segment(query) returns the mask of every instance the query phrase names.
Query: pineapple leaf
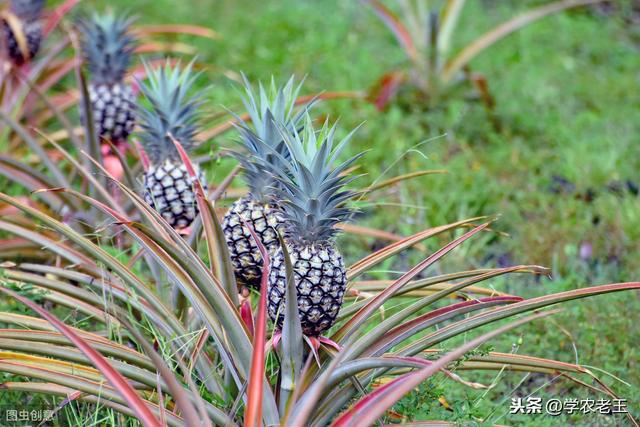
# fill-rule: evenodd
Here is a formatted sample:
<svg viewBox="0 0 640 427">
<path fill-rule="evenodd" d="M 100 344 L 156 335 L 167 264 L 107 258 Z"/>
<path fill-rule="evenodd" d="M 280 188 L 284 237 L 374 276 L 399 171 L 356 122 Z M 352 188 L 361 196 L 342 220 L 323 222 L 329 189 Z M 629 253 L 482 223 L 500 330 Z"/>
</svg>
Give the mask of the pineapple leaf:
<svg viewBox="0 0 640 427">
<path fill-rule="evenodd" d="M 290 399 L 295 391 L 295 387 L 298 381 L 303 362 L 303 351 L 304 345 L 302 328 L 298 311 L 297 303 L 298 299 L 291 259 L 285 243 L 281 236 L 279 235 L 280 244 L 283 252 L 287 279 L 285 310 L 282 331 L 282 340 L 280 360 L 281 362 L 281 376 L 279 401 L 281 414 L 286 414 L 288 408 L 291 408 Z"/>
<path fill-rule="evenodd" d="M 135 49 L 135 40 L 129 30 L 136 19 L 125 14 L 116 15 L 111 10 L 103 14 L 95 12 L 88 18 L 80 20 L 78 25 L 84 36 L 82 46 L 82 52 L 92 76 L 92 83 L 97 85 L 104 84 L 111 85 L 122 81 L 127 70 L 133 53 Z"/>
<path fill-rule="evenodd" d="M 342 189 L 356 178 L 346 175 L 348 167 L 365 153 L 359 153 L 336 166 L 333 165 L 352 137 L 355 129 L 334 146 L 336 126 L 330 126 L 326 121 L 320 130 L 314 129 L 311 117 L 305 113 L 305 125 L 301 132 L 294 128 L 290 129 L 279 126 L 280 134 L 289 152 L 290 161 L 279 153 L 272 153 L 285 162 L 285 167 L 274 171 L 273 175 L 277 184 L 274 190 L 288 220 L 289 237 L 308 244 L 330 240 L 338 231 L 336 224 L 350 220 L 355 211 L 345 204 L 358 193 Z"/>
<path fill-rule="evenodd" d="M 257 92 L 243 73 L 244 93 L 241 98 L 251 124 L 231 111 L 236 121 L 233 125 L 240 135 L 240 144 L 244 151 L 233 153 L 244 169 L 244 176 L 254 200 L 267 202 L 274 197 L 274 184 L 273 175 L 275 171 L 283 168 L 288 158 L 288 153 L 278 128 L 281 126 L 287 129 L 292 129 L 297 126 L 303 117 L 304 113 L 309 111 L 316 102 L 315 98 L 306 104 L 299 112 L 294 114 L 297 99 L 305 79 L 296 86 L 294 76 L 290 78 L 284 86 L 278 88 L 273 77 L 268 88 L 259 83 Z"/>
<path fill-rule="evenodd" d="M 201 114 L 198 109 L 202 105 L 203 101 L 200 94 L 190 95 L 189 93 L 200 73 L 192 73 L 193 61 L 183 68 L 178 64 L 173 67 L 168 60 L 165 65 L 156 69 L 151 69 L 148 63 L 144 63 L 148 78 L 146 82 L 139 82 L 141 90 L 150 104 L 150 108 L 141 107 L 139 113 L 141 132 L 140 139 L 152 164 L 158 165 L 169 159 L 176 161 L 180 160 L 179 154 L 169 134 L 179 141 L 187 152 L 191 150 L 195 144 L 195 137 L 199 130 Z"/>
</svg>

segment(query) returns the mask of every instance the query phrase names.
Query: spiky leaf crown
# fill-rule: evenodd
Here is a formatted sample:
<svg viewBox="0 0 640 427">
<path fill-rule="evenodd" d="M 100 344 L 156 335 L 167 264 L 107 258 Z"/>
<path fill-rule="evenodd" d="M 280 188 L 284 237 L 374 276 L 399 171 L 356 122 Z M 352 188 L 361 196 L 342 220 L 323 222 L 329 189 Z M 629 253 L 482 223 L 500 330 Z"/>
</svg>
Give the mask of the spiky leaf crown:
<svg viewBox="0 0 640 427">
<path fill-rule="evenodd" d="M 91 17 L 80 21 L 79 26 L 83 33 L 83 41 L 82 46 L 83 54 L 92 75 L 92 84 L 112 84 L 121 82 L 129 66 L 131 57 L 134 50 L 134 38 L 130 35 L 129 30 L 135 18 L 124 15 L 115 15 L 112 11 L 102 14 L 94 13 Z"/>
<path fill-rule="evenodd" d="M 28 21 L 34 21 L 40 19 L 42 12 L 44 8 L 45 0 L 12 0 L 10 3 L 10 11 L 23 20 Z"/>
<path fill-rule="evenodd" d="M 148 64 L 144 63 L 148 78 L 146 83 L 140 82 L 141 91 L 150 103 L 150 108 L 141 106 L 138 115 L 142 131 L 140 138 L 151 162 L 156 165 L 161 164 L 167 159 L 176 160 L 180 158 L 173 142 L 168 134 L 172 135 L 188 152 L 195 144 L 195 137 L 199 129 L 200 109 L 202 102 L 200 95 L 189 95 L 190 90 L 198 76 L 192 72 L 192 62 L 183 68 L 179 63 L 173 67 L 167 60 L 165 66 L 152 70 Z"/>
<path fill-rule="evenodd" d="M 326 121 L 320 131 L 315 130 L 310 117 L 307 113 L 304 127 L 300 132 L 295 128 L 291 129 L 279 128 L 291 157 L 287 162 L 281 158 L 286 167 L 275 172 L 278 185 L 276 189 L 280 205 L 285 215 L 289 239 L 306 244 L 326 242 L 336 235 L 336 224 L 349 220 L 355 211 L 345 204 L 358 193 L 344 189 L 355 178 L 345 174 L 346 169 L 364 153 L 360 153 L 337 165 L 333 166 L 351 138 L 355 130 L 335 145 L 335 125 L 330 127 Z"/>
<path fill-rule="evenodd" d="M 273 170 L 283 168 L 279 158 L 288 159 L 288 151 L 279 130 L 278 125 L 290 130 L 297 126 L 306 111 L 311 107 L 314 102 L 310 103 L 303 109 L 294 115 L 295 103 L 302 86 L 302 82 L 296 86 L 293 75 L 283 87 L 277 87 L 273 78 L 269 87 L 265 88 L 260 82 L 257 94 L 247 79 L 243 74 L 245 95 L 241 98 L 250 118 L 251 125 L 237 115 L 238 123 L 236 127 L 241 135 L 240 143 L 245 150 L 235 155 L 243 168 L 244 176 L 253 198 L 259 201 L 266 202 L 273 198 L 273 189 L 275 185 L 273 177 Z"/>
</svg>

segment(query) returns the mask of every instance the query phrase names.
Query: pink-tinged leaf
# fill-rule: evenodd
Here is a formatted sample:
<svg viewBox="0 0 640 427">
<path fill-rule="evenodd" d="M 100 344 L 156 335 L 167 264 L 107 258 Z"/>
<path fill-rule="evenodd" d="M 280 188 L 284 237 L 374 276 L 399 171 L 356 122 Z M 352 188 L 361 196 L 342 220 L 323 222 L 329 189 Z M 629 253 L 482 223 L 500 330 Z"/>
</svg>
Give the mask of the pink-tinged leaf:
<svg viewBox="0 0 640 427">
<path fill-rule="evenodd" d="M 149 168 L 151 163 L 149 158 L 146 152 L 140 143 L 137 139 L 133 139 L 133 142 L 139 154 L 139 156 L 143 166 L 143 170 L 146 172 Z"/>
<path fill-rule="evenodd" d="M 52 30 L 56 28 L 61 19 L 75 7 L 79 2 L 79 0 L 66 0 L 65 2 L 56 7 L 50 15 L 44 27 L 43 34 L 45 38 Z"/>
<path fill-rule="evenodd" d="M 184 43 L 174 42 L 167 43 L 155 42 L 149 42 L 140 44 L 136 47 L 135 52 L 137 54 L 162 53 L 179 53 L 189 55 L 194 55 L 197 53 L 197 49 L 190 45 Z"/>
<path fill-rule="evenodd" d="M 240 309 L 240 314 L 242 319 L 247 327 L 251 337 L 253 337 L 254 333 L 254 322 L 252 310 L 250 302 L 247 298 L 246 300 L 242 302 Z"/>
<path fill-rule="evenodd" d="M 381 357 L 359 358 L 350 362 L 345 362 L 337 369 L 333 373 L 329 382 L 328 387 L 330 389 L 351 377 L 355 376 L 363 372 L 368 370 L 390 368 L 424 368 L 432 365 L 433 361 L 415 357 L 389 356 Z M 482 384 L 473 382 L 466 381 L 456 374 L 446 369 L 442 369 L 441 372 L 451 379 L 471 388 L 478 389 L 485 389 L 489 387 Z M 458 370 L 459 365 L 455 365 Z"/>
<path fill-rule="evenodd" d="M 472 226 L 474 222 L 487 219 L 487 217 L 476 217 L 441 226 L 430 228 L 405 238 L 400 241 L 389 245 L 367 256 L 350 266 L 347 270 L 347 277 L 349 282 L 363 273 L 368 269 L 408 248 L 416 245 L 422 241 L 444 232 L 453 230 L 462 227 Z"/>
<path fill-rule="evenodd" d="M 255 324 L 255 333 L 253 341 L 253 353 L 247 392 L 247 404 L 245 412 L 245 427 L 257 427 L 261 426 L 262 410 L 263 386 L 265 379 L 265 350 L 267 319 L 266 310 L 266 303 L 267 285 L 270 268 L 270 258 L 268 252 L 251 226 L 248 222 L 243 221 L 243 225 L 249 230 L 262 256 L 263 264 L 260 293 L 257 317 Z"/>
<path fill-rule="evenodd" d="M 196 171 L 186 152 L 178 141 L 174 139 L 172 135 L 167 134 L 173 141 L 188 172 L 193 183 L 194 190 L 196 194 L 196 200 L 200 215 L 201 222 L 205 231 L 207 249 L 211 265 L 212 274 L 219 279 L 235 307 L 239 306 L 238 291 L 235 276 L 230 260 L 230 256 L 222 228 L 211 203 L 209 201 L 202 185 L 197 176 Z"/>
<path fill-rule="evenodd" d="M 192 369 L 201 353 L 210 335 L 207 329 L 203 328 L 199 334 L 198 340 L 197 340 L 193 350 L 190 356 L 189 367 L 190 371 Z"/>
<path fill-rule="evenodd" d="M 281 331 L 276 331 L 273 333 L 272 340 L 272 345 L 274 349 L 277 348 L 277 347 L 280 342 L 282 338 L 282 334 Z"/>
<path fill-rule="evenodd" d="M 155 25 L 139 26 L 134 29 L 135 33 L 145 36 L 157 34 L 187 34 L 207 38 L 214 40 L 220 38 L 220 35 L 213 30 L 205 27 L 195 25 L 175 24 L 168 24 L 164 25 Z"/>
<path fill-rule="evenodd" d="M 28 299 L 11 290 L 0 287 L 0 291 L 10 296 L 24 304 L 44 318 L 56 328 L 80 350 L 106 378 L 111 383 L 114 388 L 132 408 L 141 422 L 146 426 L 161 427 L 161 425 L 148 407 L 134 389 L 120 373 L 115 370 L 107 360 L 100 353 L 95 350 L 82 338 L 66 325 L 59 320 L 53 315 Z"/>
<path fill-rule="evenodd" d="M 175 139 L 172 134 L 167 134 L 174 144 L 180 156 L 182 161 L 184 164 L 191 179 L 197 180 L 197 174 L 194 167 L 189 158 L 188 155 L 182 146 L 180 142 Z"/>
<path fill-rule="evenodd" d="M 380 387 L 363 397 L 331 424 L 331 427 L 366 426 L 374 424 L 390 407 L 424 381 L 467 353 L 487 341 L 512 329 L 530 321 L 556 313 L 558 309 L 526 317 L 508 324 L 502 327 L 476 338 L 448 353 L 424 368 L 420 370 L 403 375 Z"/>
<path fill-rule="evenodd" d="M 69 60 L 64 63 L 54 72 L 49 75 L 46 80 L 42 81 L 39 85 L 39 90 L 45 93 L 53 87 L 60 83 L 61 80 L 77 67 L 81 65 L 80 59 L 74 58 Z"/>
<path fill-rule="evenodd" d="M 383 111 L 389 103 L 397 94 L 400 88 L 405 81 L 406 77 L 405 73 L 401 71 L 395 71 L 386 74 L 377 82 L 371 90 L 369 97 L 370 101 L 374 103 L 378 111 Z"/>
<path fill-rule="evenodd" d="M 440 249 L 415 266 L 396 281 L 390 286 L 373 298 L 364 306 L 331 337 L 336 341 L 342 341 L 357 331 L 372 314 L 376 311 L 397 291 L 412 280 L 416 275 L 440 259 L 452 250 L 476 234 L 488 227 L 488 222 L 473 229 Z"/>
<path fill-rule="evenodd" d="M 337 351 L 341 351 L 343 347 L 339 345 L 339 344 L 332 340 L 326 337 L 320 335 L 319 340 L 320 343 L 330 347 Z"/>
<path fill-rule="evenodd" d="M 479 327 L 483 325 L 531 311 L 541 309 L 545 307 L 581 298 L 585 298 L 612 292 L 619 292 L 640 289 L 640 282 L 630 282 L 595 286 L 573 290 L 555 294 L 551 294 L 525 300 L 480 313 L 453 323 L 448 324 L 398 350 L 401 354 L 414 354 L 448 339 Z"/>
<path fill-rule="evenodd" d="M 413 61 L 419 61 L 420 55 L 408 30 L 398 17 L 379 0 L 361 0 L 365 3 L 370 4 L 373 8 L 376 14 L 380 19 L 389 29 L 393 33 L 397 40 L 403 48 L 408 58 Z"/>
<path fill-rule="evenodd" d="M 513 304 L 525 300 L 521 297 L 515 296 L 497 296 L 470 300 L 454 304 L 436 309 L 403 323 L 387 332 L 370 347 L 367 351 L 373 354 L 379 354 L 395 345 L 431 325 L 436 324 L 448 319 L 454 315 L 458 315 L 465 314 L 469 312 L 505 304 Z M 437 319 L 442 316 L 446 317 L 443 319 Z"/>
<path fill-rule="evenodd" d="M 318 338 L 316 337 L 303 335 L 304 340 L 306 341 L 319 368 L 320 366 L 321 368 L 320 355 L 319 357 L 320 342 Z"/>
</svg>

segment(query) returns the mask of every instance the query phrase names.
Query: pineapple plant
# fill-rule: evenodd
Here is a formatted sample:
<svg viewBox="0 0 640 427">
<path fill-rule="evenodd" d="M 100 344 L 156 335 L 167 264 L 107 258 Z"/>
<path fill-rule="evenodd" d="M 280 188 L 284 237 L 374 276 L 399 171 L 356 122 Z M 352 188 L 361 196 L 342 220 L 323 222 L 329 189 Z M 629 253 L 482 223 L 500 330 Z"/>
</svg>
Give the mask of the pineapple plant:
<svg viewBox="0 0 640 427">
<path fill-rule="evenodd" d="M 335 126 L 329 127 L 326 121 L 319 133 L 314 129 L 310 118 L 307 114 L 304 129 L 300 132 L 294 128 L 281 133 L 290 152 L 290 159 L 284 163 L 284 168 L 276 172 L 278 195 L 286 230 L 284 238 L 293 268 L 298 300 L 298 309 L 303 333 L 316 338 L 334 324 L 339 312 L 346 287 L 346 273 L 343 257 L 335 245 L 334 239 L 338 231 L 336 225 L 351 218 L 353 210 L 345 204 L 358 193 L 343 188 L 354 179 L 345 174 L 347 168 L 362 155 L 356 155 L 334 167 L 332 165 L 344 149 L 354 132 L 335 145 Z M 284 299 L 287 285 L 284 250 L 280 247 L 275 252 L 271 260 L 272 266 L 268 280 L 268 313 L 278 329 L 282 325 L 284 313 Z"/>
<path fill-rule="evenodd" d="M 298 124 L 304 113 L 312 104 L 296 114 L 294 113 L 295 103 L 302 84 L 295 86 L 293 76 L 283 87 L 277 88 L 273 79 L 269 88 L 259 85 L 259 94 L 255 93 L 250 83 L 245 79 L 245 95 L 242 100 L 251 120 L 252 125 L 237 117 L 242 151 L 234 153 L 243 169 L 244 178 L 249 188 L 248 194 L 234 202 L 223 219 L 223 229 L 237 281 L 242 285 L 257 289 L 262 275 L 262 258 L 257 245 L 243 221 L 250 224 L 269 253 L 273 254 L 279 245 L 277 230 L 282 231 L 283 220 L 281 212 L 274 202 L 275 191 L 274 170 L 282 167 L 280 159 L 287 159 L 288 151 L 278 130 L 277 125 L 290 129 Z"/>
<path fill-rule="evenodd" d="M 9 23 L 8 16 L 2 22 L 3 33 L 7 54 L 14 64 L 21 65 L 25 63 L 36 55 L 39 51 L 43 36 L 42 12 L 44 8 L 45 0 L 11 0 L 10 4 L 9 13 L 14 18 L 13 23 L 19 25 L 26 43 L 26 51 L 22 50 L 14 31 L 15 27 Z M 24 53 L 28 53 L 26 58 Z"/>
<path fill-rule="evenodd" d="M 200 115 L 198 109 L 201 104 L 199 96 L 190 96 L 189 92 L 197 76 L 192 73 L 192 63 L 184 68 L 179 65 L 172 66 L 167 62 L 165 66 L 152 70 L 145 64 L 149 83 L 140 83 L 141 91 L 149 102 L 150 108 L 141 107 L 139 113 L 141 143 L 150 162 L 144 174 L 144 197 L 146 202 L 157 211 L 175 229 L 184 229 L 190 225 L 198 214 L 192 180 L 174 144 L 174 139 L 180 142 L 186 151 L 194 148 Z M 199 179 L 206 191 L 206 182 L 203 172 L 196 166 Z"/>
<path fill-rule="evenodd" d="M 84 36 L 82 46 L 83 54 L 91 75 L 88 90 L 93 112 L 94 124 L 97 136 L 102 139 L 108 139 L 115 143 L 121 143 L 125 141 L 135 126 L 135 113 L 136 101 L 132 88 L 124 82 L 124 77 L 130 64 L 131 56 L 134 50 L 134 40 L 129 31 L 134 19 L 125 15 L 116 15 L 110 11 L 104 14 L 94 13 L 91 18 L 80 21 L 80 27 Z"/>
</svg>

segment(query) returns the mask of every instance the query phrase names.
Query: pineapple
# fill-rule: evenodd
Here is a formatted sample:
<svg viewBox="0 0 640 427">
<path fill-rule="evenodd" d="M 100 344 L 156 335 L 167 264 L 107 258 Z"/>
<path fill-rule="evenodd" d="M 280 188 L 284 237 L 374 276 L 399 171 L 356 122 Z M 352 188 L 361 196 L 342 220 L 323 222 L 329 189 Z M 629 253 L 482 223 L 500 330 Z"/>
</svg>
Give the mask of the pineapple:
<svg viewBox="0 0 640 427">
<path fill-rule="evenodd" d="M 94 13 L 91 18 L 80 22 L 80 27 L 84 36 L 82 47 L 84 56 L 91 74 L 88 90 L 93 112 L 94 124 L 97 136 L 102 139 L 107 139 L 117 144 L 124 142 L 133 130 L 135 123 L 135 111 L 136 101 L 132 88 L 123 81 L 130 63 L 131 56 L 134 50 L 134 40 L 129 31 L 133 18 L 115 15 L 111 12 L 101 14 Z"/>
<path fill-rule="evenodd" d="M 268 91 L 259 84 L 259 94 L 254 94 L 252 87 L 245 77 L 245 96 L 243 102 L 251 119 L 252 126 L 239 118 L 237 128 L 240 134 L 243 151 L 235 154 L 243 168 L 244 176 L 249 188 L 249 193 L 235 202 L 223 218 L 223 229 L 238 283 L 248 287 L 259 288 L 262 272 L 262 258 L 255 242 L 248 229 L 243 226 L 243 220 L 251 225 L 265 247 L 270 253 L 274 253 L 279 245 L 276 231 L 282 228 L 282 214 L 273 202 L 274 190 L 273 169 L 281 166 L 279 158 L 286 158 L 288 152 L 276 125 L 292 128 L 300 121 L 303 111 L 294 114 L 295 101 L 302 85 L 294 86 L 293 76 L 283 88 L 277 88 L 273 80 Z"/>
<path fill-rule="evenodd" d="M 193 185 L 193 181 L 190 177 L 169 134 L 179 141 L 186 151 L 193 147 L 198 129 L 200 98 L 188 94 L 197 76 L 193 75 L 191 64 L 182 69 L 179 64 L 173 68 L 168 62 L 165 66 L 152 71 L 145 63 L 148 77 L 148 84 L 141 83 L 141 91 L 150 103 L 150 108 L 140 108 L 139 114 L 142 144 L 151 164 L 144 174 L 144 199 L 152 207 L 173 227 L 179 230 L 188 227 L 196 217 L 198 213 Z M 206 183 L 204 175 L 196 165 L 199 180 L 206 191 Z"/>
<path fill-rule="evenodd" d="M 346 287 L 346 272 L 343 259 L 334 242 L 337 232 L 336 225 L 351 218 L 354 211 L 345 205 L 356 193 L 343 188 L 354 179 L 344 175 L 346 170 L 361 154 L 355 156 L 335 167 L 331 166 L 346 146 L 353 132 L 338 144 L 334 144 L 335 127 L 330 127 L 325 123 L 320 132 L 314 131 L 311 119 L 307 116 L 305 127 L 300 134 L 296 129 L 282 132 L 291 157 L 282 170 L 277 171 L 278 195 L 286 226 L 285 242 L 292 263 L 298 300 L 298 310 L 303 331 L 308 336 L 317 337 L 333 325 L 339 312 Z M 283 325 L 285 290 L 287 286 L 283 248 L 278 248 L 272 257 L 268 285 L 268 313 L 278 329 Z"/>
<path fill-rule="evenodd" d="M 21 65 L 25 63 L 36 55 L 40 48 L 43 36 L 42 13 L 44 6 L 45 0 L 12 0 L 10 3 L 10 13 L 14 15 L 21 27 L 22 32 L 26 41 L 28 53 L 28 57 L 25 58 L 12 28 L 6 20 L 2 21 L 3 34 L 6 46 L 7 54 L 14 64 Z"/>
</svg>

